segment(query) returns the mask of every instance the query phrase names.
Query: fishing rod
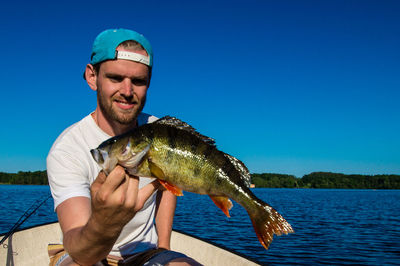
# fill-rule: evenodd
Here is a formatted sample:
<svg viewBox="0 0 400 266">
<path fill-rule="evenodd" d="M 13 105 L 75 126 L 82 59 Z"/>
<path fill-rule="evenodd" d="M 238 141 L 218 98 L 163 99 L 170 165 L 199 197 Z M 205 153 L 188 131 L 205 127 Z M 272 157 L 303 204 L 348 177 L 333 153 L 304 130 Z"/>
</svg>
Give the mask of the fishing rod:
<svg viewBox="0 0 400 266">
<path fill-rule="evenodd" d="M 40 200 L 41 199 L 36 200 L 25 212 L 13 226 L 4 236 L 0 241 L 0 245 L 3 244 L 4 241 L 13 234 L 14 234 L 17 229 L 33 214 L 37 211 L 36 210 L 40 208 L 51 196 L 51 194 L 50 194 L 43 200 L 38 204 L 38 203 Z"/>
</svg>

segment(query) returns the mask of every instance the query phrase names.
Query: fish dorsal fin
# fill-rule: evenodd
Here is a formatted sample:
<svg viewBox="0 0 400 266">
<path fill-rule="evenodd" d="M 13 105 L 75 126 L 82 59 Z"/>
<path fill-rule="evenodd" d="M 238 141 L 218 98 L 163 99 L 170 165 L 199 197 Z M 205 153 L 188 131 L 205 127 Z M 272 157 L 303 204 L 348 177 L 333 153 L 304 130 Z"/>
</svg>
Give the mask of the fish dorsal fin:
<svg viewBox="0 0 400 266">
<path fill-rule="evenodd" d="M 225 157 L 229 159 L 230 161 L 234 166 L 236 170 L 240 173 L 240 177 L 243 181 L 246 186 L 249 187 L 250 187 L 251 183 L 251 176 L 249 171 L 245 164 L 238 159 L 230 155 L 225 153 Z"/>
<path fill-rule="evenodd" d="M 209 137 L 203 135 L 196 131 L 193 127 L 179 119 L 174 117 L 169 116 L 165 116 L 154 122 L 152 123 L 155 124 L 159 124 L 171 126 L 190 133 L 198 137 L 205 142 L 211 145 L 215 145 L 215 140 Z"/>
</svg>

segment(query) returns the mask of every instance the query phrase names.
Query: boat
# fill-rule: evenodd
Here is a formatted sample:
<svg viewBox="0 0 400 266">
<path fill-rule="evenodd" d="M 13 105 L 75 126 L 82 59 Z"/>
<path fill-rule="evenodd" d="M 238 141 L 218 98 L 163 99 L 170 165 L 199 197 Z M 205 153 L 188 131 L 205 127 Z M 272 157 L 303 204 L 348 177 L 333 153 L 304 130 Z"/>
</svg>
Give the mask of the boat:
<svg viewBox="0 0 400 266">
<path fill-rule="evenodd" d="M 49 259 L 47 249 L 48 243 L 59 243 L 61 235 L 61 230 L 57 221 L 53 223 L 45 224 L 22 230 L 14 233 L 8 237 L 0 248 L 0 265 L 14 266 L 27 265 L 49 265 Z M 231 266 L 240 265 L 260 265 L 250 259 L 236 253 L 223 248 L 190 235 L 173 230 L 171 237 L 171 249 L 175 251 L 181 252 L 193 258 L 204 265 L 227 265 Z"/>
</svg>

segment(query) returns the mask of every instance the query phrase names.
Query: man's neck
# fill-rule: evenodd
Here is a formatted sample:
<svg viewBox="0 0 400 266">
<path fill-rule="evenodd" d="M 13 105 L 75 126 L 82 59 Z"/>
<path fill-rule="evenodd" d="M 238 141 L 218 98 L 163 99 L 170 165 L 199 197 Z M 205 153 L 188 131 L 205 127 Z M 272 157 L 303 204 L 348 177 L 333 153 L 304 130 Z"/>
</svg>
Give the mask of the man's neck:
<svg viewBox="0 0 400 266">
<path fill-rule="evenodd" d="M 107 134 L 111 136 L 114 136 L 122 134 L 136 127 L 137 127 L 137 119 L 130 124 L 129 125 L 121 124 L 115 121 L 111 121 L 105 117 L 96 109 L 91 115 L 95 122 L 101 130 L 102 130 Z"/>
</svg>

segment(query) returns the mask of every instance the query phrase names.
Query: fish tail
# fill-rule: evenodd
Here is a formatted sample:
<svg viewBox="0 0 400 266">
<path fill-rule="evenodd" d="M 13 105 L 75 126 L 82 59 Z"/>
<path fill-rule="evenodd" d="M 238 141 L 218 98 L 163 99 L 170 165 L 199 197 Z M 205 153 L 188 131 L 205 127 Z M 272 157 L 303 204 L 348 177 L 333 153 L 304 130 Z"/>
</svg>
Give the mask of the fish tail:
<svg viewBox="0 0 400 266">
<path fill-rule="evenodd" d="M 256 209 L 252 208 L 252 211 L 247 210 L 251 220 L 255 231 L 258 238 L 260 242 L 267 250 L 273 238 L 274 234 L 278 235 L 293 233 L 294 231 L 291 226 L 277 211 L 267 204 L 263 202 L 256 202 Z"/>
</svg>

